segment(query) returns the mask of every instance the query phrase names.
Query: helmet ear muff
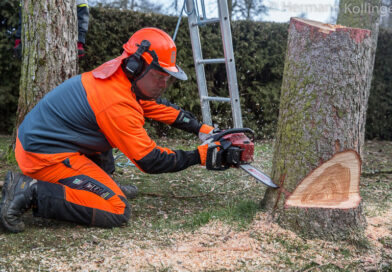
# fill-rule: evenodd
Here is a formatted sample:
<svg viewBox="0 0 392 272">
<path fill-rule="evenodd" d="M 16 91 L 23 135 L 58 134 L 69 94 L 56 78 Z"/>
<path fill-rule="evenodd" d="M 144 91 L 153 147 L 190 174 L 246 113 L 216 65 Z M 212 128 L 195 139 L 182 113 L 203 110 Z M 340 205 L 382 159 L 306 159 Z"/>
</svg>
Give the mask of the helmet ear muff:
<svg viewBox="0 0 392 272">
<path fill-rule="evenodd" d="M 143 60 L 132 55 L 126 61 L 125 70 L 126 68 L 127 73 L 128 73 L 132 76 L 136 76 L 140 74 L 142 72 L 143 66 Z"/>
<path fill-rule="evenodd" d="M 148 52 L 149 48 L 151 44 L 148 40 L 143 40 L 140 45 L 137 45 L 138 47 L 137 51 L 132 55 L 126 59 L 126 63 L 125 68 L 126 72 L 130 74 L 132 76 L 136 76 L 140 74 L 142 72 L 143 68 L 144 61 L 141 57 L 141 56 L 144 52 Z"/>
</svg>

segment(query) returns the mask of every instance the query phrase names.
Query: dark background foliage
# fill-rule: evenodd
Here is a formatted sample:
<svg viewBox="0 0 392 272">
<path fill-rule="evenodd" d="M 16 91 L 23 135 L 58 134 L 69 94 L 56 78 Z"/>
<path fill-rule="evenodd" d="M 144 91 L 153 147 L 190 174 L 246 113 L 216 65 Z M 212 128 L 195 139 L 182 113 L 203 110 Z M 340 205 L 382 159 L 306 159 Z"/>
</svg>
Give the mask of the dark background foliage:
<svg viewBox="0 0 392 272">
<path fill-rule="evenodd" d="M 0 117 L 0 133 L 11 133 L 14 123 L 14 119 L 17 107 L 17 102 L 19 94 L 20 62 L 13 57 L 13 51 L 14 39 L 12 36 L 18 23 L 19 1 L 0 1 Z"/>
<path fill-rule="evenodd" d="M 375 65 L 368 107 L 366 129 L 366 138 L 371 139 L 376 138 L 388 140 L 392 140 L 392 30 L 381 29 L 379 34 L 377 51 L 375 61 Z"/>
<path fill-rule="evenodd" d="M 244 125 L 257 131 L 257 138 L 270 138 L 274 136 L 278 114 L 280 93 L 287 39 L 288 24 L 242 21 L 233 21 L 232 26 L 232 34 Z M 178 17 L 107 9 L 91 8 L 90 22 L 86 45 L 87 54 L 80 62 L 80 72 L 88 71 L 121 54 L 123 45 L 134 32 L 143 27 L 158 27 L 173 35 Z M 391 77 L 392 73 L 392 32 L 380 31 L 373 83 L 369 103 L 366 138 L 392 139 L 392 122 L 388 120 L 392 111 Z M 16 25 L 18 8 L 17 2 L 6 0 L 0 4 L 1 15 L 0 52 L 0 113 L 3 117 L 0 121 L 0 133 L 8 133 L 12 130 L 13 120 L 17 105 L 19 70 L 20 63 L 12 55 L 13 40 L 11 32 Z M 192 112 L 201 120 L 201 113 L 188 26 L 186 18 L 183 18 L 176 40 L 178 51 L 177 62 L 188 73 L 189 80 L 184 82 L 176 81 L 164 95 L 167 99 Z M 204 58 L 222 58 L 223 54 L 219 25 L 202 27 L 200 31 Z M 228 96 L 227 81 L 224 63 L 205 66 L 208 88 L 210 96 Z M 232 123 L 230 105 L 226 103 L 212 102 L 211 107 L 214 122 L 222 128 L 230 127 Z M 178 130 L 170 130 L 168 126 L 149 121 L 146 126 L 150 133 L 156 136 L 177 136 Z"/>
</svg>

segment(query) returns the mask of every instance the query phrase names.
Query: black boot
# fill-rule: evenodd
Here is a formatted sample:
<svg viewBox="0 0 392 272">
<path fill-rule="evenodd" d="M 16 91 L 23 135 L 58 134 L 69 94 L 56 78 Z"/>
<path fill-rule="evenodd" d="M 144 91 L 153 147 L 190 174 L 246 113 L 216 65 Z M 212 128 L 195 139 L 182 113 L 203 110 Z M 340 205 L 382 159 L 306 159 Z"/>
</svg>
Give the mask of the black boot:
<svg viewBox="0 0 392 272">
<path fill-rule="evenodd" d="M 25 211 L 32 207 L 32 205 L 36 202 L 37 192 L 37 180 L 33 179 L 22 174 L 14 174 L 13 172 L 9 171 L 6 176 L 6 177 L 2 192 L 2 197 L 0 207 L 0 219 L 3 225 L 8 231 L 16 233 L 24 230 L 25 226 L 21 219 L 21 217 Z"/>
<path fill-rule="evenodd" d="M 138 193 L 138 188 L 134 185 L 127 185 L 119 184 L 117 183 L 124 194 L 127 198 L 128 199 L 132 199 L 137 197 Z"/>
</svg>

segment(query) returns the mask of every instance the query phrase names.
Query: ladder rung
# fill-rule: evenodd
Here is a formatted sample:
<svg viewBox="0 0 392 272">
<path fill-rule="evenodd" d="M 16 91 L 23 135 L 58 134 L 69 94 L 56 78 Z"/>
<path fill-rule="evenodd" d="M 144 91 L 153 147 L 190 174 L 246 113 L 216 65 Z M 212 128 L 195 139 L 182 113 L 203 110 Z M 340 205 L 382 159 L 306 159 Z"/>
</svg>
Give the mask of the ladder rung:
<svg viewBox="0 0 392 272">
<path fill-rule="evenodd" d="M 203 95 L 202 100 L 211 101 L 227 102 L 230 102 L 231 100 L 230 98 L 220 97 L 214 97 L 204 96 Z"/>
<path fill-rule="evenodd" d="M 218 18 L 214 18 L 210 19 L 201 20 L 197 23 L 193 23 L 192 26 L 196 26 L 197 25 L 201 26 L 207 24 L 211 24 L 220 22 L 220 19 Z"/>
<path fill-rule="evenodd" d="M 199 64 L 212 64 L 221 63 L 225 63 L 225 59 L 224 58 L 220 58 L 218 59 L 201 59 L 196 62 Z"/>
</svg>

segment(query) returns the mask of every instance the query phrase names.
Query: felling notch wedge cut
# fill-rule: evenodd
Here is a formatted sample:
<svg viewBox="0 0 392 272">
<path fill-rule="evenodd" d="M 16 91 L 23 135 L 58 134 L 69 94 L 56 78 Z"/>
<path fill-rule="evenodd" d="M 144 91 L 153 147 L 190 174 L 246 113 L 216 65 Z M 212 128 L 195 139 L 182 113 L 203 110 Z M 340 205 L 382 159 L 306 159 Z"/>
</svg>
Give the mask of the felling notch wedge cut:
<svg viewBox="0 0 392 272">
<path fill-rule="evenodd" d="M 292 207 L 315 208 L 352 209 L 359 205 L 361 198 L 359 192 L 359 187 L 361 168 L 361 160 L 357 152 L 353 150 L 348 150 L 336 154 L 329 160 L 323 163 L 302 180 L 291 195 L 286 199 L 285 206 Z"/>
</svg>

